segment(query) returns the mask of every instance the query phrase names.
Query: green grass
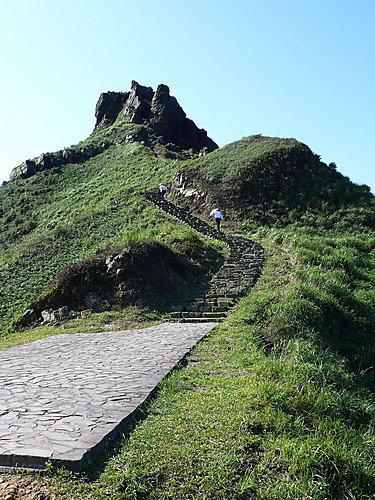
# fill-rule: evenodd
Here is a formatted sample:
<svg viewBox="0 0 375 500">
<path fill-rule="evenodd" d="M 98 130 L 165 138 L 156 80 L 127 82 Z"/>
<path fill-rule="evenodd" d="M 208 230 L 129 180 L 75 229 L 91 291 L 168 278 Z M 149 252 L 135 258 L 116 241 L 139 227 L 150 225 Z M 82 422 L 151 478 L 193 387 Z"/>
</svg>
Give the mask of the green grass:
<svg viewBox="0 0 375 500">
<path fill-rule="evenodd" d="M 60 471 L 50 473 L 44 479 L 60 498 L 115 499 L 306 499 L 369 499 L 375 496 L 375 463 L 373 454 L 375 414 L 374 387 L 370 369 L 365 371 L 341 347 L 341 340 L 327 337 L 326 323 L 316 323 L 316 313 L 321 306 L 321 287 L 315 271 L 323 264 L 318 262 L 303 274 L 306 247 L 319 248 L 322 255 L 333 253 L 325 247 L 333 247 L 335 236 L 311 239 L 294 229 L 292 234 L 264 230 L 263 242 L 271 252 L 262 277 L 251 293 L 240 301 L 233 314 L 193 350 L 186 362 L 161 383 L 155 399 L 144 407 L 122 441 L 117 443 L 112 454 L 101 456 L 83 476 Z M 342 272 L 333 267 L 334 279 L 339 283 L 348 282 L 347 272 L 360 273 L 362 286 L 370 285 L 374 276 L 368 261 L 372 245 L 366 237 L 357 236 L 355 246 L 362 250 L 362 258 L 357 254 L 355 270 L 342 256 L 344 246 L 354 244 L 352 238 L 337 238 L 336 247 Z M 308 276 L 316 294 L 300 296 Z M 367 343 L 362 343 L 364 358 L 374 361 L 373 352 Z M 337 286 L 323 291 L 333 302 L 338 300 Z M 365 296 L 360 317 L 372 321 Z M 356 342 L 357 325 L 353 325 L 352 340 Z M 354 285 L 344 296 L 356 294 Z"/>
<path fill-rule="evenodd" d="M 150 149 L 138 142 L 130 143 L 118 142 L 125 132 L 136 131 L 142 127 L 120 124 L 91 137 L 89 142 L 112 141 L 112 146 L 103 153 L 82 164 L 74 164 L 42 172 L 29 179 L 11 183 L 0 190 L 0 222 L 3 228 L 0 239 L 0 332 L 7 331 L 15 318 L 25 311 L 30 303 L 37 298 L 58 275 L 74 263 L 78 263 L 114 248 L 131 246 L 141 241 L 159 241 L 180 253 L 193 253 L 197 238 L 192 236 L 192 230 L 174 224 L 138 195 L 139 192 L 171 179 L 176 163 L 155 157 Z M 204 265 L 208 262 L 200 263 L 195 259 L 197 265 Z"/>
<path fill-rule="evenodd" d="M 281 141 L 257 136 L 237 142 L 201 158 L 183 163 L 185 171 L 195 171 L 212 187 L 213 193 L 229 183 L 235 196 L 257 196 L 272 200 L 263 218 L 273 222 L 273 226 L 259 226 L 259 214 L 250 210 L 247 218 L 236 219 L 236 211 L 230 214 L 238 231 L 264 244 L 268 255 L 263 275 L 251 293 L 240 300 L 232 315 L 212 331 L 159 386 L 155 398 L 142 406 L 119 440 L 81 475 L 48 467 L 41 480 L 62 499 L 235 499 L 368 500 L 375 497 L 374 429 L 375 419 L 374 257 L 375 253 L 373 198 L 364 187 L 354 185 L 324 164 L 305 146 L 293 140 Z M 0 218 L 4 228 L 0 242 L 0 327 L 4 332 L 15 318 L 63 272 L 78 263 L 119 246 L 131 248 L 144 241 L 157 241 L 206 270 L 215 264 L 211 255 L 223 254 L 220 245 L 207 245 L 191 231 L 173 221 L 140 198 L 137 192 L 171 179 L 181 162 L 157 159 L 151 150 L 139 143 L 120 142 L 127 125 L 119 123 L 87 141 L 111 141 L 110 149 L 85 163 L 44 172 L 28 180 L 11 183 L 0 190 Z M 162 314 L 148 309 L 131 308 L 95 314 L 54 327 L 44 326 L 2 335 L 0 349 L 59 333 L 89 332 L 146 326 L 163 320 Z M 233 189 L 237 182 L 249 181 L 245 191 Z M 298 173 L 306 174 L 297 187 Z"/>
<path fill-rule="evenodd" d="M 337 214 L 337 210 L 346 211 L 346 218 L 367 225 L 374 224 L 374 198 L 369 192 L 369 186 L 357 186 L 337 171 L 324 164 L 306 145 L 294 139 L 285 139 L 266 137 L 257 135 L 244 138 L 217 150 L 206 156 L 184 162 L 178 167 L 179 175 L 188 180 L 184 184 L 200 193 L 205 192 L 205 197 L 193 200 L 196 209 L 201 210 L 203 201 L 209 200 L 210 206 L 220 206 L 227 217 L 237 220 L 252 219 L 259 223 L 283 226 L 298 221 L 303 217 L 313 220 L 320 217 L 319 226 L 329 217 L 336 213 L 336 222 L 341 223 L 341 214 Z M 184 200 L 181 196 L 178 201 L 191 205 L 192 199 Z M 360 207 L 363 215 L 358 216 Z M 332 227 L 333 220 L 327 223 Z"/>
<path fill-rule="evenodd" d="M 23 329 L 21 333 L 17 331 L 9 333 L 0 337 L 0 350 L 6 349 L 12 347 L 55 335 L 65 334 L 86 333 L 91 333 L 109 331 L 117 331 L 135 328 L 143 328 L 157 324 L 164 320 L 164 316 L 156 311 L 152 311 L 135 306 L 131 306 L 121 311 L 107 311 L 100 313 L 95 313 L 90 311 L 86 311 L 83 316 L 63 322 L 55 326 L 47 325 L 42 325 Z"/>
</svg>

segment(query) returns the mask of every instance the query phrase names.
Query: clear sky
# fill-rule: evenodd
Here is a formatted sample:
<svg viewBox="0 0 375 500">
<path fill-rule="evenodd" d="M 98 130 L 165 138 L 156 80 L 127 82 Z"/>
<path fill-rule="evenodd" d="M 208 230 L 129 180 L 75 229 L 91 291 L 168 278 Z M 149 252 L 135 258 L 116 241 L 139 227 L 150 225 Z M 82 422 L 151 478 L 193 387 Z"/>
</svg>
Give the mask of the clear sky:
<svg viewBox="0 0 375 500">
<path fill-rule="evenodd" d="M 253 134 L 295 138 L 305 143 L 326 162 L 335 162 L 339 171 L 356 183 L 369 185 L 375 193 L 375 0 L 181 0 L 16 0 L 0 0 L 0 18 L 1 76 L 0 80 L 1 130 L 0 181 L 9 179 L 10 170 L 24 160 L 74 144 L 86 138 L 93 130 L 95 105 L 101 91 L 128 91 L 132 80 L 154 88 L 160 83 L 167 84 L 189 117 L 221 146 Z"/>
</svg>

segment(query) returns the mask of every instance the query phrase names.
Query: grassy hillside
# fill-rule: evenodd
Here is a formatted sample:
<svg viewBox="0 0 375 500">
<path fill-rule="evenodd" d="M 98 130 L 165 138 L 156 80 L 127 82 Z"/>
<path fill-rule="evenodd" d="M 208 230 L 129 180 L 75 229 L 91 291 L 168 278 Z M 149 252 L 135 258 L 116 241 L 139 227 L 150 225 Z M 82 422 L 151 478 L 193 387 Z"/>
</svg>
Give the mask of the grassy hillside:
<svg viewBox="0 0 375 500">
<path fill-rule="evenodd" d="M 84 476 L 59 471 L 43 479 L 61 499 L 130 499 L 139 498 L 162 499 L 312 499 L 316 500 L 371 499 L 375 494 L 375 464 L 373 452 L 375 442 L 374 355 L 374 243 L 366 234 L 341 234 L 333 230 L 324 236 L 314 235 L 305 226 L 284 230 L 261 228 L 257 235 L 269 253 L 263 276 L 249 295 L 241 300 L 233 314 L 192 351 L 186 363 L 160 384 L 160 390 L 152 403 L 142 409 L 132 427 L 124 429 L 125 437 L 108 454 L 101 456 Z"/>
<path fill-rule="evenodd" d="M 171 179 L 177 170 L 186 177 L 186 186 L 205 191 L 206 197 L 187 202 L 202 211 L 218 200 L 225 202 L 230 219 L 226 227 L 260 242 L 268 250 L 264 274 L 249 295 L 241 299 L 232 314 L 190 353 L 187 361 L 162 382 L 154 401 L 143 406 L 123 437 L 82 476 L 49 469 L 39 480 L 62 499 L 262 499 L 314 499 L 319 500 L 370 499 L 375 497 L 375 464 L 373 451 L 375 443 L 375 339 L 374 200 L 366 187 L 356 186 L 332 168 L 325 165 L 308 148 L 297 141 L 250 137 L 192 161 L 160 159 L 145 144 L 121 142 L 121 126 L 126 133 L 126 123 L 101 133 L 117 135 L 109 149 L 84 164 L 68 166 L 7 185 L 0 193 L 3 230 L 1 244 L 1 324 L 3 329 L 53 282 L 61 272 L 97 261 L 117 246 L 131 252 L 146 244 L 146 249 L 161 243 L 177 257 L 201 271 L 213 269 L 220 256 L 220 247 L 209 247 L 198 237 L 146 204 L 137 192 Z M 40 336 L 67 331 L 92 331 L 93 316 L 70 327 L 40 327 L 6 336 L 0 343 L 1 348 Z M 125 325 L 157 320 L 161 317 L 146 310 L 128 309 L 123 314 Z M 100 326 L 117 328 L 120 311 L 98 313 Z M 175 191 L 175 198 L 184 203 Z"/>
<path fill-rule="evenodd" d="M 366 223 L 373 226 L 375 222 L 373 212 L 369 210 L 369 205 L 373 207 L 373 197 L 369 192 L 368 186 L 358 186 L 335 170 L 335 165 L 327 166 L 305 145 L 293 139 L 283 139 L 259 136 L 248 137 L 217 150 L 207 156 L 187 161 L 179 168 L 175 178 L 176 183 L 175 197 L 183 204 L 185 200 L 178 192 L 180 187 L 194 189 L 203 196 L 189 197 L 187 204 L 195 203 L 196 208 L 207 212 L 208 208 L 218 205 L 231 217 L 243 217 L 265 223 L 290 223 L 309 213 L 316 215 L 321 213 L 325 215 L 347 207 L 361 207 Z"/>
<path fill-rule="evenodd" d="M 135 135 L 137 126 L 124 124 L 114 126 L 91 137 L 86 143 L 96 144 L 104 139 L 114 143 L 105 152 L 81 164 L 74 164 L 42 172 L 26 180 L 19 180 L 9 184 L 0 190 L 0 223 L 2 227 L 0 246 L 0 331 L 4 331 L 56 277 L 74 263 L 79 263 L 117 247 L 130 248 L 139 241 L 154 240 L 166 245 L 176 253 L 189 258 L 205 272 L 202 264 L 197 261 L 205 252 L 203 240 L 187 229 L 173 224 L 147 204 L 137 193 L 170 180 L 175 168 L 173 161 L 157 158 L 152 150 L 139 142 L 118 142 L 131 131 Z M 219 257 L 212 255 L 214 261 Z"/>
</svg>

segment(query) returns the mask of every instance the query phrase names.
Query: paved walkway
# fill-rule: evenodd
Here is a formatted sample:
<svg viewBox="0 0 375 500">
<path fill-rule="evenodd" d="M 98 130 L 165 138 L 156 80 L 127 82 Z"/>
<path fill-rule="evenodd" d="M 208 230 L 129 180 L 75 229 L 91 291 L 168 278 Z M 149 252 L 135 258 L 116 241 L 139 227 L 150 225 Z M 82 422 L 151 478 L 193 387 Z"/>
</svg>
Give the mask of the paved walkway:
<svg viewBox="0 0 375 500">
<path fill-rule="evenodd" d="M 0 466 L 13 466 L 39 468 L 49 459 L 75 470 L 82 468 L 107 442 L 110 437 L 115 437 L 117 429 L 150 394 L 158 383 L 184 356 L 194 345 L 214 327 L 215 323 L 194 324 L 165 323 L 157 326 L 120 332 L 59 335 L 5 350 L 0 352 Z"/>
</svg>

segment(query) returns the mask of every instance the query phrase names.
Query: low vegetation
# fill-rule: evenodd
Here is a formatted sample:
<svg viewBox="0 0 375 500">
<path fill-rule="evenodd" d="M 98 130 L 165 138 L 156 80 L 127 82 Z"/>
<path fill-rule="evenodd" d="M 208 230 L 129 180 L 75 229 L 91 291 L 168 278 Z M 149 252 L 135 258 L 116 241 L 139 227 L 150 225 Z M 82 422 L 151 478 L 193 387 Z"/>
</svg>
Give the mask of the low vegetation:
<svg viewBox="0 0 375 500">
<path fill-rule="evenodd" d="M 374 426 L 375 421 L 374 378 L 374 269 L 370 259 L 374 251 L 374 241 L 367 235 L 343 235 L 333 231 L 323 237 L 309 235 L 308 228 L 295 228 L 284 230 L 261 228 L 257 235 L 268 250 L 268 257 L 263 276 L 249 295 L 241 300 L 231 316 L 194 349 L 185 362 L 160 384 L 159 391 L 152 403 L 143 407 L 132 427 L 124 430 L 125 436 L 108 455 L 100 457 L 84 475 L 77 475 L 61 470 L 44 479 L 60 498 L 125 499 L 145 498 L 198 499 L 370 499 L 375 495 Z M 314 260 L 308 252 L 314 248 Z"/>
<path fill-rule="evenodd" d="M 103 153 L 84 163 L 71 165 L 42 172 L 29 179 L 10 183 L 0 190 L 0 222 L 3 228 L 0 239 L 0 331 L 7 331 L 32 302 L 50 286 L 58 275 L 64 272 L 72 265 L 78 266 L 88 260 L 117 248 L 134 248 L 141 242 L 153 241 L 160 242 L 181 257 L 185 256 L 201 270 L 214 267 L 218 255 L 214 253 L 210 257 L 204 247 L 208 245 L 188 229 L 175 224 L 149 206 L 139 193 L 164 181 L 171 180 L 175 167 L 172 161 L 158 159 L 150 149 L 138 142 L 115 143 Z M 100 137 L 105 133 L 117 141 L 120 126 L 111 127 L 113 137 L 106 131 L 99 132 Z M 213 258 L 212 265 L 207 261 Z"/>
<path fill-rule="evenodd" d="M 204 200 L 208 200 L 212 206 L 218 205 L 230 216 L 236 219 L 249 218 L 262 224 L 283 225 L 294 222 L 304 216 L 328 216 L 340 209 L 359 207 L 365 210 L 373 206 L 373 198 L 367 185 L 358 186 L 338 172 L 333 164 L 327 165 L 304 144 L 294 139 L 280 139 L 258 135 L 248 137 L 217 150 L 207 156 L 184 162 L 178 169 L 177 178 L 182 175 L 197 191 L 205 193 Z M 202 197 L 196 199 L 196 210 L 200 208 Z M 373 209 L 372 215 L 368 214 L 373 226 L 374 222 Z"/>
<path fill-rule="evenodd" d="M 46 324 L 37 325 L 8 333 L 0 337 L 0 350 L 6 349 L 12 347 L 55 335 L 63 334 L 86 333 L 91 333 L 109 331 L 117 331 L 135 328 L 142 328 L 155 325 L 163 321 L 164 315 L 157 311 L 153 311 L 148 308 L 142 308 L 138 306 L 130 306 L 126 308 L 116 311 L 93 312 L 88 310 L 83 312 L 79 317 L 65 321 L 53 326 Z"/>
<path fill-rule="evenodd" d="M 8 326 L 37 298 L 48 292 L 59 274 L 121 247 L 131 251 L 145 244 L 162 244 L 177 257 L 186 259 L 202 273 L 214 271 L 224 251 L 218 244 L 209 243 L 150 207 L 137 192 L 172 179 L 175 171 L 193 172 L 191 181 L 212 187 L 213 192 L 223 194 L 224 185 L 241 186 L 232 192 L 229 230 L 259 241 L 268 252 L 264 273 L 250 293 L 240 300 L 230 316 L 215 328 L 160 385 L 153 401 L 144 404 L 118 440 L 81 475 L 48 467 L 38 481 L 59 499 L 146 499 L 369 500 L 375 497 L 375 391 L 374 201 L 366 186 L 356 186 L 295 140 L 273 140 L 256 136 L 228 146 L 199 159 L 184 162 L 158 159 L 151 149 L 139 143 L 112 144 L 104 153 L 81 165 L 69 165 L 57 171 L 46 171 L 26 181 L 18 181 L 0 189 L 1 215 L 4 226 L 0 255 L 1 307 L 2 348 L 56 333 L 90 332 L 149 325 L 163 320 L 163 308 L 123 304 L 111 311 L 92 311 L 57 327 L 42 326 L 11 333 Z M 246 217 L 239 217 L 234 200 L 247 195 L 253 204 Z"/>
</svg>

